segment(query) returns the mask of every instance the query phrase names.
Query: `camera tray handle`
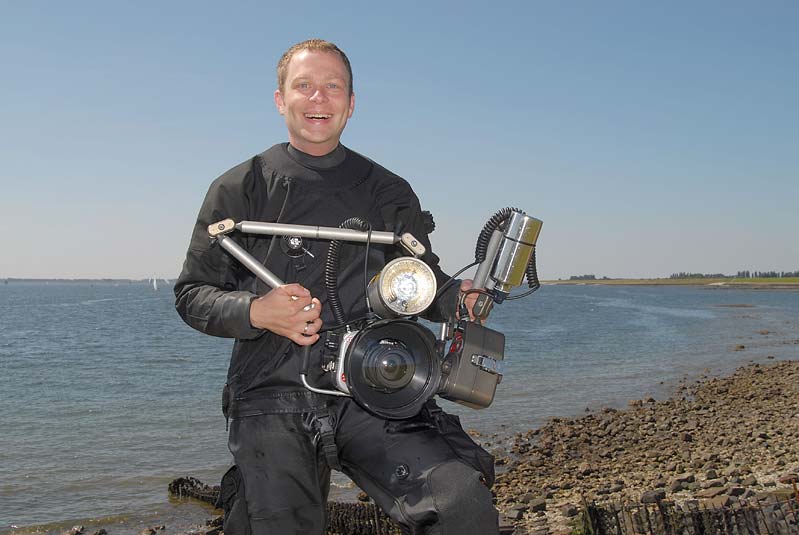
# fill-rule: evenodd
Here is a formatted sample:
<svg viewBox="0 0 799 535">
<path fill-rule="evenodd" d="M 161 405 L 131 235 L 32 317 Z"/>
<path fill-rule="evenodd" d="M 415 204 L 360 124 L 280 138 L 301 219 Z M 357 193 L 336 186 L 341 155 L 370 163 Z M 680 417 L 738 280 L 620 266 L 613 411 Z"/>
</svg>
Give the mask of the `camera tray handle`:
<svg viewBox="0 0 799 535">
<path fill-rule="evenodd" d="M 307 376 L 310 365 L 311 346 L 309 345 L 300 347 L 301 356 L 300 367 L 300 377 L 304 387 L 309 390 L 316 393 L 328 395 L 333 395 L 347 397 L 351 397 L 350 395 L 344 392 L 336 390 L 319 389 L 310 385 L 307 380 Z"/>
<path fill-rule="evenodd" d="M 503 232 L 499 230 L 494 230 L 487 245 L 486 258 L 480 263 L 473 279 L 473 289 L 481 289 L 492 290 L 495 282 L 491 279 L 490 274 L 495 259 L 503 238 Z M 480 293 L 473 307 L 472 313 L 478 320 L 482 322 L 486 320 L 493 306 L 493 301 L 488 294 Z"/>
</svg>

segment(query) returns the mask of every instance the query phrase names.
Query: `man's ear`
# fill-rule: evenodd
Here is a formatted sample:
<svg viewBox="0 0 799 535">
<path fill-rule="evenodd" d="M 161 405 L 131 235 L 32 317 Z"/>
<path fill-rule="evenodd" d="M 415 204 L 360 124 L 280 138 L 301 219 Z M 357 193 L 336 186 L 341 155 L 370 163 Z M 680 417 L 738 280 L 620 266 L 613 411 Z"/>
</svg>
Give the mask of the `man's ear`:
<svg viewBox="0 0 799 535">
<path fill-rule="evenodd" d="M 285 105 L 284 100 L 282 94 L 279 89 L 276 89 L 274 93 L 274 100 L 279 113 L 284 116 L 285 109 Z"/>
<path fill-rule="evenodd" d="M 347 118 L 351 118 L 355 108 L 355 95 L 353 92 L 350 96 L 350 101 L 349 110 Z"/>
</svg>

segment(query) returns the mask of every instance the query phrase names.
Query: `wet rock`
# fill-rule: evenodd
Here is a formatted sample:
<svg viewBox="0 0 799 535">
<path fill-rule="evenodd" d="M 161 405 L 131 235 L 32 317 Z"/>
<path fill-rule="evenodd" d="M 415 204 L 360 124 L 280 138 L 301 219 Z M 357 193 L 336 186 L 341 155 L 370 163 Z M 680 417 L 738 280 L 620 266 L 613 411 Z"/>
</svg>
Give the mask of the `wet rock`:
<svg viewBox="0 0 799 535">
<path fill-rule="evenodd" d="M 672 481 L 669 485 L 668 487 L 668 491 L 672 493 L 678 492 L 686 488 L 684 483 L 679 481 Z"/>
<path fill-rule="evenodd" d="M 574 504 L 568 503 L 560 506 L 558 509 L 564 517 L 569 518 L 576 516 L 578 513 L 578 508 Z"/>
<path fill-rule="evenodd" d="M 696 495 L 697 497 L 702 498 L 714 498 L 721 495 L 726 493 L 727 489 L 720 487 L 713 487 L 697 492 Z"/>
<path fill-rule="evenodd" d="M 532 500 L 529 504 L 529 510 L 533 512 L 537 512 L 546 511 L 546 500 L 542 498 Z"/>
<path fill-rule="evenodd" d="M 735 498 L 728 495 L 721 495 L 708 500 L 707 504 L 712 508 L 716 508 L 727 507 L 735 503 Z"/>
<path fill-rule="evenodd" d="M 509 518 L 515 520 L 519 520 L 523 518 L 525 513 L 529 510 L 529 506 L 525 504 L 517 504 L 506 510 L 505 514 Z"/>
<path fill-rule="evenodd" d="M 688 483 L 693 483 L 695 480 L 695 474 L 688 472 L 682 473 L 674 476 L 672 479 L 673 482 Z"/>
<path fill-rule="evenodd" d="M 742 487 L 733 487 L 729 488 L 728 493 L 731 496 L 737 496 L 735 497 L 742 496 L 746 491 L 746 489 Z"/>
<path fill-rule="evenodd" d="M 500 512 L 499 519 L 499 530 L 500 534 L 511 534 L 516 533 L 514 526 L 513 520 L 507 517 L 508 516 Z"/>
<path fill-rule="evenodd" d="M 715 480 L 710 480 L 703 482 L 701 486 L 706 489 L 719 487 L 723 487 L 725 483 L 725 481 L 721 479 L 713 479 Z"/>
<path fill-rule="evenodd" d="M 581 476 L 586 476 L 592 473 L 592 468 L 590 464 L 588 463 L 581 463 L 578 467 L 578 471 L 577 469 L 578 474 L 583 475 Z"/>
<path fill-rule="evenodd" d="M 642 494 L 641 499 L 641 503 L 656 503 L 666 498 L 666 492 L 662 490 L 651 490 L 653 491 L 648 491 Z"/>
</svg>

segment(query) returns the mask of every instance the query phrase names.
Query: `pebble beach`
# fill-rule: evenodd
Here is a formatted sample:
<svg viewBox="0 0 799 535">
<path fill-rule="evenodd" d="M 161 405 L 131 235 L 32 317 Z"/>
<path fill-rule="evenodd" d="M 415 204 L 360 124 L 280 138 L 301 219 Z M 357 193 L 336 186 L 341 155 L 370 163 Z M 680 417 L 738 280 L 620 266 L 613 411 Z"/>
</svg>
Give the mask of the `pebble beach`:
<svg viewBox="0 0 799 535">
<path fill-rule="evenodd" d="M 483 444 L 495 454 L 498 467 L 502 470 L 495 485 L 498 508 L 514 521 L 519 533 L 568 533 L 582 501 L 611 502 L 643 502 L 664 499 L 676 501 L 697 500 L 711 506 L 731 505 L 735 502 L 781 493 L 789 495 L 794 491 L 788 480 L 799 471 L 799 361 L 784 361 L 771 364 L 753 364 L 742 367 L 727 377 L 704 377 L 693 382 L 684 381 L 674 396 L 661 402 L 653 399 L 631 400 L 627 409 L 604 409 L 573 418 L 555 418 L 539 429 L 515 435 L 506 446 L 491 447 L 491 440 L 498 437 L 484 437 Z"/>
<path fill-rule="evenodd" d="M 705 377 L 681 382 L 675 395 L 661 402 L 651 398 L 630 400 L 627 409 L 604 408 L 571 418 L 554 418 L 540 428 L 508 437 L 470 432 L 473 437 L 495 455 L 498 475 L 493 491 L 502 517 L 503 532 L 518 535 L 563 535 L 574 532 L 583 503 L 641 503 L 668 500 L 679 503 L 689 501 L 716 507 L 777 496 L 790 497 L 795 492 L 789 478 L 799 472 L 799 360 L 745 365 L 727 377 Z M 179 532 L 186 534 L 219 535 L 221 518 L 209 514 L 206 521 Z M 177 532 L 158 524 L 142 529 L 142 535 Z M 104 534 L 75 526 L 68 534 Z"/>
</svg>

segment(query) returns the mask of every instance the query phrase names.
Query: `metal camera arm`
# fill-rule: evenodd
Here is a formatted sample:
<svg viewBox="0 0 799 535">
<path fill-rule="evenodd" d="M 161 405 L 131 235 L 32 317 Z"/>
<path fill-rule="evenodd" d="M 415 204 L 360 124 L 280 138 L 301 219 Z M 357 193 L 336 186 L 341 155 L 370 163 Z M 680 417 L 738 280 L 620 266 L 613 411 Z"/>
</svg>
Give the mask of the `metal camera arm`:
<svg viewBox="0 0 799 535">
<path fill-rule="evenodd" d="M 411 255 L 417 258 L 421 257 L 427 250 L 411 233 L 405 233 L 399 236 L 389 232 L 379 231 L 370 232 L 339 228 L 249 221 L 241 221 L 237 223 L 231 219 L 225 219 L 208 226 L 209 237 L 214 240 L 247 268 L 259 279 L 273 289 L 286 284 L 250 254 L 228 235 L 237 230 L 243 233 L 277 236 L 297 236 L 306 238 L 349 241 L 356 242 L 370 242 L 389 245 L 399 244 Z M 308 383 L 307 376 L 310 360 L 310 346 L 303 346 L 302 351 L 302 360 L 300 372 L 301 381 L 308 390 L 322 394 L 344 396 L 350 395 L 340 391 L 315 388 Z"/>
<path fill-rule="evenodd" d="M 398 244 L 405 249 L 407 253 L 417 258 L 425 254 L 426 249 L 411 233 L 405 233 L 398 235 L 383 231 L 362 231 L 342 228 L 249 221 L 241 221 L 237 223 L 231 219 L 227 219 L 211 224 L 208 228 L 209 236 L 213 239 L 217 239 L 221 245 L 227 249 L 224 245 L 226 235 L 236 230 L 246 234 L 253 234 L 277 236 L 297 236 L 305 238 L 329 240 L 338 240 L 364 243 L 369 242 L 390 245 Z"/>
</svg>

